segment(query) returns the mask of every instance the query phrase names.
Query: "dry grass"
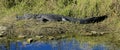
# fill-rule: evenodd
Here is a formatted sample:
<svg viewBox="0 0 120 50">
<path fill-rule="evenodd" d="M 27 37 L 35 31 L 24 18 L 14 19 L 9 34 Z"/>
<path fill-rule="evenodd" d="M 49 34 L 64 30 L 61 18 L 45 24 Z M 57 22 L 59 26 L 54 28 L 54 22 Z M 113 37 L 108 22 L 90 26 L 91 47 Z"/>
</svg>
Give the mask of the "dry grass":
<svg viewBox="0 0 120 50">
<path fill-rule="evenodd" d="M 120 24 L 119 20 L 120 16 L 120 1 L 118 0 L 9 0 L 11 1 L 5 0 L 0 0 L 0 25 L 2 25 L 8 27 L 7 33 L 8 39 L 13 39 L 22 34 L 28 36 L 28 38 L 30 37 L 34 37 L 34 36 L 43 34 L 47 36 L 49 35 L 52 36 L 59 36 L 59 34 L 65 34 L 71 37 L 73 37 L 70 35 L 75 35 L 79 41 L 80 40 L 82 39 L 84 42 L 84 39 L 91 40 L 96 41 L 95 39 L 93 40 L 93 37 L 83 37 L 79 35 L 89 33 L 92 31 L 101 32 L 109 33 L 110 35 L 108 36 L 106 35 L 98 37 L 98 39 L 104 39 L 105 42 L 107 37 L 109 42 L 110 40 L 112 44 L 113 43 L 118 44 L 119 47 L 120 36 L 118 36 L 120 32 Z M 27 14 L 25 13 L 42 14 L 58 14 L 73 17 L 77 18 L 81 18 L 97 16 L 104 15 L 108 15 L 108 18 L 102 22 L 93 24 L 87 24 L 85 25 L 76 23 L 64 22 L 49 22 L 45 23 L 37 22 L 33 20 L 31 20 L 25 21 L 27 20 L 17 21 L 15 20 L 15 16 L 18 15 Z"/>
</svg>

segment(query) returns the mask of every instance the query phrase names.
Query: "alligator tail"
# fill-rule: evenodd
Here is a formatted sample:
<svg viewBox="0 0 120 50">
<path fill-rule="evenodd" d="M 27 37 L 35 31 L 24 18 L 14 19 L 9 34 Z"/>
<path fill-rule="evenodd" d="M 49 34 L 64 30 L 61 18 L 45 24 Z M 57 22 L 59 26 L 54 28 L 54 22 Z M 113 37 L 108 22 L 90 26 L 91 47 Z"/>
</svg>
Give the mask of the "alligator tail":
<svg viewBox="0 0 120 50">
<path fill-rule="evenodd" d="M 81 20 L 80 19 L 80 24 L 87 24 L 92 23 L 96 23 L 100 22 L 104 20 L 109 16 L 105 15 L 102 15 L 104 16 L 94 17 L 85 19 Z"/>
</svg>

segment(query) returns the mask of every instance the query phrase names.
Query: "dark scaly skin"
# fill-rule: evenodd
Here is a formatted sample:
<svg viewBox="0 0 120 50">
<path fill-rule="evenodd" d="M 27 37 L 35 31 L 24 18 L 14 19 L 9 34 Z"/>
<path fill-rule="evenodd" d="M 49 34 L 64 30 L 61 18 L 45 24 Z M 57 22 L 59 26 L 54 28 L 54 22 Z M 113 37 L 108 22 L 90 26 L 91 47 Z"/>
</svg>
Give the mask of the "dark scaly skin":
<svg viewBox="0 0 120 50">
<path fill-rule="evenodd" d="M 71 17 L 61 15 L 49 14 L 25 14 L 22 16 L 16 16 L 17 20 L 21 20 L 25 19 L 29 20 L 27 19 L 33 19 L 44 22 L 53 21 L 64 21 L 75 22 L 79 22 L 81 24 L 86 24 L 93 23 L 97 23 L 102 21 L 107 18 L 107 15 L 100 16 L 96 17 L 94 17 L 83 19 L 79 19 Z"/>
</svg>

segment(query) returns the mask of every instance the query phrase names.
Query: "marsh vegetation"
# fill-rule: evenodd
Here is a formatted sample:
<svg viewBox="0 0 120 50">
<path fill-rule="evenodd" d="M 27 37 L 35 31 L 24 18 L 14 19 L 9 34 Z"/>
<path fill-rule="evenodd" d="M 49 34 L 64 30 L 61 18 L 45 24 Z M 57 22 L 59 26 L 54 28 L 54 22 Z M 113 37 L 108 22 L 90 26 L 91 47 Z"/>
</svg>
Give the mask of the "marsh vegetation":
<svg viewBox="0 0 120 50">
<path fill-rule="evenodd" d="M 108 42 L 108 44 L 112 45 L 119 48 L 120 44 L 120 21 L 120 0 L 0 0 L 0 43 L 2 43 L 6 42 L 6 43 L 10 41 L 18 41 L 18 40 L 22 41 L 24 39 L 28 40 L 27 39 L 31 38 L 34 40 L 44 41 L 51 40 L 55 39 L 58 40 L 62 38 L 75 38 L 79 41 L 90 42 L 88 43 L 94 44 L 103 42 Z M 77 23 L 63 22 L 45 22 L 47 23 L 38 22 L 34 20 L 25 20 L 17 21 L 15 17 L 18 15 L 22 15 L 25 14 L 56 14 L 73 17 L 76 18 L 87 18 L 95 16 L 108 15 L 108 18 L 102 22 L 98 23 L 86 24 L 85 25 Z"/>
</svg>

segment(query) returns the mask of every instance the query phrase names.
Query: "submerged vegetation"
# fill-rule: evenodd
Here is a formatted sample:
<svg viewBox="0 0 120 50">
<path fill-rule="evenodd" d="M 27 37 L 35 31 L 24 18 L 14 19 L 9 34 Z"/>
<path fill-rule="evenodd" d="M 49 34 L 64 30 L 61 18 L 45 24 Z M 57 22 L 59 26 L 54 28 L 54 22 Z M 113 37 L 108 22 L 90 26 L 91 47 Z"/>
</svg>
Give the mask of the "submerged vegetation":
<svg viewBox="0 0 120 50">
<path fill-rule="evenodd" d="M 14 39 L 29 38 L 36 38 L 34 37 L 41 39 L 51 39 L 58 38 L 56 39 L 62 38 L 69 37 L 75 37 L 79 40 L 82 39 L 81 41 L 87 40 L 91 40 L 95 41 L 97 40 L 92 38 L 94 37 L 95 39 L 96 37 L 102 39 L 104 41 L 111 42 L 109 43 L 114 43 L 119 46 L 120 44 L 120 35 L 119 37 L 120 29 L 120 24 L 119 20 L 120 16 L 120 0 L 0 0 L 0 29 L 1 32 L 0 33 L 1 39 L 7 39 L 5 38 L 12 40 L 10 39 L 16 40 Z M 64 22 L 49 22 L 45 23 L 37 22 L 34 20 L 25 20 L 17 21 L 15 20 L 15 16 L 19 15 L 23 15 L 24 14 L 56 14 L 73 17 L 76 18 L 86 18 L 95 16 L 108 15 L 108 19 L 102 22 L 93 24 L 86 24 L 84 25 L 76 23 Z M 2 27 L 6 27 L 8 29 L 4 30 L 1 29 Z M 84 35 L 87 35 L 87 37 L 85 36 L 84 38 Z M 1 35 L 4 34 L 6 35 Z M 4 40 L 0 41 L 1 42 Z M 101 36 L 102 34 L 102 38 Z M 98 41 L 100 41 L 99 39 Z M 19 38 L 16 38 L 17 37 Z"/>
</svg>

